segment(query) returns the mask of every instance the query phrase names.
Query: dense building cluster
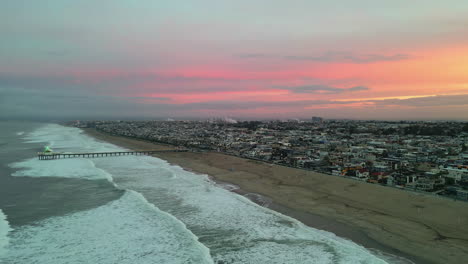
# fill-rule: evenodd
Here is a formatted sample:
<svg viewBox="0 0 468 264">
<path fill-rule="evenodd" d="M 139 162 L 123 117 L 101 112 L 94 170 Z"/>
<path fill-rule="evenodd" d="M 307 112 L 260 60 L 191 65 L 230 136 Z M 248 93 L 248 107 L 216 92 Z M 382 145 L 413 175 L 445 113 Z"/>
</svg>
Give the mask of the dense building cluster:
<svg viewBox="0 0 468 264">
<path fill-rule="evenodd" d="M 235 122 L 223 120 L 209 121 L 105 121 L 75 122 L 74 125 L 81 127 L 93 127 L 106 133 L 143 139 L 156 142 L 182 146 L 195 150 L 217 151 L 232 155 L 274 163 L 280 165 L 312 170 L 333 175 L 347 177 L 373 183 L 448 196 L 458 199 L 468 200 L 468 123 L 454 122 L 414 122 L 352 121 L 325 121 L 315 116 L 312 122 L 296 121 L 255 121 Z"/>
</svg>

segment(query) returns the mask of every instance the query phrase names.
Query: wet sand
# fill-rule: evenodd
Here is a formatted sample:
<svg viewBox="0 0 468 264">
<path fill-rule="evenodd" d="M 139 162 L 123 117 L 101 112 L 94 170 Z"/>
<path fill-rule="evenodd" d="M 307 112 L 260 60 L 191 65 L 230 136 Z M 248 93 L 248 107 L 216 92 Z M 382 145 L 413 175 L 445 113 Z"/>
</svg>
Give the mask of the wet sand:
<svg viewBox="0 0 468 264">
<path fill-rule="evenodd" d="M 162 153 L 155 156 L 195 172 L 209 175 L 220 181 L 236 184 L 246 193 L 257 193 L 271 198 L 273 202 L 269 207 L 297 219 L 310 226 L 329 231 L 354 241 L 369 248 L 375 248 L 410 259 L 416 263 L 464 263 L 468 257 L 468 203 L 406 191 L 308 171 L 265 163 L 212 152 L 194 153 L 190 151 L 180 153 Z M 170 149 L 172 146 L 104 134 L 91 129 L 86 129 L 87 134 L 129 149 Z"/>
</svg>

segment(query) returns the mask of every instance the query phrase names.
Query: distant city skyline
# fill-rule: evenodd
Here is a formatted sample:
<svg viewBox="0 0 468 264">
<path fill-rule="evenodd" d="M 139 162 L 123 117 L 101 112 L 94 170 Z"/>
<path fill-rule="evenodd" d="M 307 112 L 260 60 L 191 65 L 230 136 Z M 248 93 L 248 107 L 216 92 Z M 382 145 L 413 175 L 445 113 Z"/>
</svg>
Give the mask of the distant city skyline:
<svg viewBox="0 0 468 264">
<path fill-rule="evenodd" d="M 313 115 L 329 119 L 424 120 L 468 120 L 468 1 L 403 1 L 379 2 L 366 0 L 350 1 L 244 1 L 126 1 L 61 1 L 57 0 L 35 1 L 5 0 L 0 5 L 2 43 L 0 47 L 0 119 L 166 119 L 203 119 L 215 117 L 231 117 L 235 119 L 310 119 Z"/>
</svg>

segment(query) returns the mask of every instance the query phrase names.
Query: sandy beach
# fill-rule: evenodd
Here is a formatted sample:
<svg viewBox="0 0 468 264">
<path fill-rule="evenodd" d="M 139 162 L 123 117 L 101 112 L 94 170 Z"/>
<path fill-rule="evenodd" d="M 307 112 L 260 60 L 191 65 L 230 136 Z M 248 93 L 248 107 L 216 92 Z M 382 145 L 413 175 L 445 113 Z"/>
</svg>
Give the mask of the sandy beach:
<svg viewBox="0 0 468 264">
<path fill-rule="evenodd" d="M 194 153 L 190 151 L 180 153 L 163 153 L 156 155 L 169 162 L 198 173 L 208 174 L 216 180 L 236 184 L 245 192 L 261 194 L 273 200 L 272 209 L 296 218 L 308 225 L 335 233 L 353 240 L 367 247 L 374 247 L 408 258 L 417 263 L 465 263 L 468 258 L 468 203 L 361 182 L 354 180 L 260 162 L 212 152 Z M 100 133 L 93 129 L 84 129 L 88 134 L 98 139 L 131 149 L 169 149 L 173 146 L 158 144 Z"/>
</svg>

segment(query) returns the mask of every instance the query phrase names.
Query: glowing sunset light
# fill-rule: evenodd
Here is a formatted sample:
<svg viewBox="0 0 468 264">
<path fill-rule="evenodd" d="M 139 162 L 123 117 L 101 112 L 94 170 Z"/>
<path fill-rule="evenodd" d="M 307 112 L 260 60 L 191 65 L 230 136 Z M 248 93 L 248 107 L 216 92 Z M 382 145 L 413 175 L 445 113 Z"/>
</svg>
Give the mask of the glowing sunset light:
<svg viewBox="0 0 468 264">
<path fill-rule="evenodd" d="M 433 94 L 431 95 L 426 95 L 408 96 L 394 96 L 384 97 L 366 98 L 347 99 L 337 99 L 332 101 L 336 101 L 338 102 L 357 101 L 365 101 L 380 100 L 384 100 L 393 99 L 402 100 L 416 98 L 432 97 L 440 95 L 451 95 L 449 94 L 441 94 L 435 95 L 437 94 Z M 458 94 L 453 94 L 456 95 Z"/>
<path fill-rule="evenodd" d="M 21 4 L 12 2 L 1 7 L 0 15 L 10 22 L 2 28 L 2 44 L 0 48 L 0 98 L 8 98 L 0 107 L 0 113 L 9 116 L 36 116 L 41 111 L 56 116 L 87 116 L 99 111 L 103 116 L 116 117 L 120 115 L 154 117 L 175 117 L 202 118 L 219 114 L 251 119 L 276 117 L 280 113 L 284 116 L 304 118 L 316 115 L 332 118 L 373 118 L 398 119 L 406 116 L 394 106 L 413 109 L 414 119 L 468 119 L 468 87 L 468 17 L 453 15 L 468 13 L 468 2 L 450 0 L 442 5 L 437 2 L 411 3 L 401 0 L 384 3 L 357 1 L 352 5 L 313 1 L 297 3 L 258 0 L 252 1 L 219 2 L 213 5 L 188 2 L 189 9 L 176 2 L 164 3 L 144 0 L 138 4 L 83 0 L 70 7 L 56 1 L 49 8 L 34 1 L 26 10 Z M 48 112 L 48 105 L 66 106 L 67 111 Z"/>
</svg>

